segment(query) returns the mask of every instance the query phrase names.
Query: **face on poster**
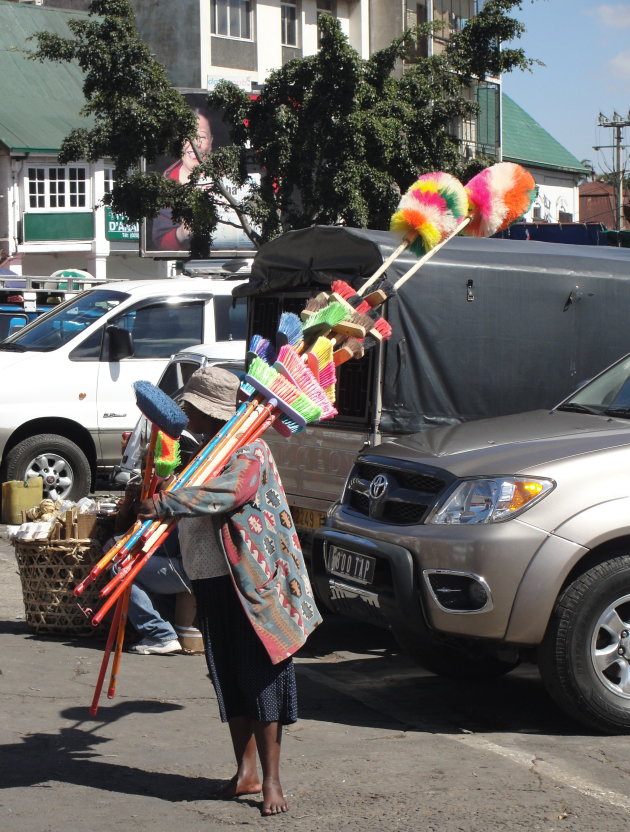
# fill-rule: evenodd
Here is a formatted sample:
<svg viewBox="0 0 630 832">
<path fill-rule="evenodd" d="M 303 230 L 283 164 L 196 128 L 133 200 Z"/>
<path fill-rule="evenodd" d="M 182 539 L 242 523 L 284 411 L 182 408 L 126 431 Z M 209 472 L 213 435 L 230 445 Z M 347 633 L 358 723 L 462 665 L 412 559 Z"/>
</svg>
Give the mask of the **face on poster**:
<svg viewBox="0 0 630 832">
<path fill-rule="evenodd" d="M 190 249 L 190 230 L 182 223 L 174 223 L 171 208 L 163 208 L 155 218 L 147 219 L 142 223 L 140 249 L 141 256 L 176 259 L 186 257 Z M 208 109 L 206 93 L 188 93 L 183 96 L 197 117 L 197 135 L 194 141 L 201 157 L 211 154 L 214 149 L 229 144 L 229 132 L 222 119 L 223 111 Z M 213 235 L 212 251 L 227 256 L 241 252 L 251 252 L 255 247 L 239 225 L 237 216 L 232 209 L 226 208 L 219 211 L 219 223 Z M 195 151 L 190 142 L 185 141 L 180 158 L 162 157 L 153 164 L 147 166 L 147 171 L 159 171 L 164 177 L 183 183 L 188 181 L 193 170 L 199 163 Z M 222 184 L 238 200 L 243 199 L 248 187 L 238 188 L 226 180 Z M 203 188 L 212 187 L 208 181 L 200 180 L 197 187 Z"/>
</svg>

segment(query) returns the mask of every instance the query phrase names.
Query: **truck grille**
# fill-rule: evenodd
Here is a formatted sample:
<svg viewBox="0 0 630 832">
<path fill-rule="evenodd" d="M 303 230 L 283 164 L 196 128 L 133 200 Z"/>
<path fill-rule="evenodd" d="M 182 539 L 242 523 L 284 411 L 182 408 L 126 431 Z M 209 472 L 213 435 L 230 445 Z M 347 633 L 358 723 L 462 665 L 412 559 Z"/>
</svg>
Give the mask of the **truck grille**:
<svg viewBox="0 0 630 832">
<path fill-rule="evenodd" d="M 344 498 L 344 504 L 357 513 L 392 525 L 421 525 L 439 498 L 452 482 L 454 478 L 447 472 L 425 466 L 413 466 L 393 460 L 374 459 L 364 456 L 356 463 L 348 481 L 348 485 Z"/>
</svg>

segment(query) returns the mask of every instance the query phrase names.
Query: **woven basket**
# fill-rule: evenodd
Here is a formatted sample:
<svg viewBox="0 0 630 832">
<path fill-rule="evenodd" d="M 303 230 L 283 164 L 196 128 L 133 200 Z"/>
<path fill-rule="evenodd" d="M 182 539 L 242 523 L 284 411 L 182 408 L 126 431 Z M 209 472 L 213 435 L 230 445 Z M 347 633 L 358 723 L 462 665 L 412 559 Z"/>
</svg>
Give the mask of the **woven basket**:
<svg viewBox="0 0 630 832">
<path fill-rule="evenodd" d="M 73 595 L 73 588 L 84 579 L 102 554 L 101 543 L 93 540 L 37 540 L 29 541 L 15 540 L 14 545 L 22 586 L 26 623 L 30 630 L 38 633 L 84 635 L 94 634 L 98 629 L 92 625 L 80 607 L 96 611 L 102 602 L 97 595 L 106 579 L 102 578 L 89 586 L 79 598 Z"/>
</svg>

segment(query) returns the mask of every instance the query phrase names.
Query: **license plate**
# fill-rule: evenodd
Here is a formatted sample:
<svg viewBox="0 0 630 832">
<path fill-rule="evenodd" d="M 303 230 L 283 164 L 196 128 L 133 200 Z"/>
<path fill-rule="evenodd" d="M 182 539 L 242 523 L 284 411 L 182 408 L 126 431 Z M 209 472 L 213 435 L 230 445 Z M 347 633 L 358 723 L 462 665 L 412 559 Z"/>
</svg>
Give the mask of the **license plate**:
<svg viewBox="0 0 630 832">
<path fill-rule="evenodd" d="M 316 531 L 324 525 L 326 517 L 324 512 L 292 506 L 291 512 L 295 526 L 299 529 L 303 529 L 311 531 Z"/>
<path fill-rule="evenodd" d="M 325 565 L 328 573 L 347 578 L 362 584 L 373 584 L 376 562 L 375 558 L 346 550 L 336 546 L 329 546 L 326 551 L 325 558 Z"/>
</svg>

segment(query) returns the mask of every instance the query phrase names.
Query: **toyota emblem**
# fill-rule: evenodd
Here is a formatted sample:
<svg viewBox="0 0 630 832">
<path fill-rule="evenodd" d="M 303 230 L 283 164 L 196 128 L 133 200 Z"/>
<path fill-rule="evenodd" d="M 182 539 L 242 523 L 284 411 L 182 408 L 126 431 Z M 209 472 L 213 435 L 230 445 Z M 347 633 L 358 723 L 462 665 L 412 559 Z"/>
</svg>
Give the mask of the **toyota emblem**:
<svg viewBox="0 0 630 832">
<path fill-rule="evenodd" d="M 383 497 L 386 492 L 389 485 L 389 481 L 386 475 L 382 474 L 378 474 L 371 482 L 369 490 L 370 499 L 377 500 Z"/>
</svg>

